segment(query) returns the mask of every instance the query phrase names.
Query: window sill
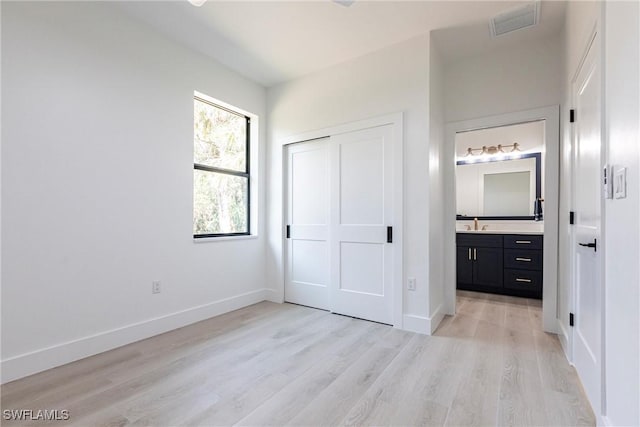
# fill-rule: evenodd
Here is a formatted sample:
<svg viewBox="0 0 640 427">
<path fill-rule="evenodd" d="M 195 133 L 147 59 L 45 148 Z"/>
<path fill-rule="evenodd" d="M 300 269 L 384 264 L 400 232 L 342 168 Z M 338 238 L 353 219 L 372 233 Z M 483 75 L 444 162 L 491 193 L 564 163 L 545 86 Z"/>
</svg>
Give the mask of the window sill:
<svg viewBox="0 0 640 427">
<path fill-rule="evenodd" d="M 211 237 L 193 238 L 193 243 L 199 243 L 214 242 L 222 241 L 245 240 L 251 240 L 256 239 L 260 236 L 256 235 L 240 235 L 238 236 L 225 236 Z"/>
</svg>

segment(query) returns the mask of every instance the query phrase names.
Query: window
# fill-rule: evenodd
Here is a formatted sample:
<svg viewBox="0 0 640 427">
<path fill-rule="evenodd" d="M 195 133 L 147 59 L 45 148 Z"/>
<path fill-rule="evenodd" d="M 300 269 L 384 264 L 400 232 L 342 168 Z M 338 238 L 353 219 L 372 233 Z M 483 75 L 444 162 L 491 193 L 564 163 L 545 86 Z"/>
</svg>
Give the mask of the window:
<svg viewBox="0 0 640 427">
<path fill-rule="evenodd" d="M 250 118 L 243 115 L 212 103 L 196 96 L 194 100 L 194 191 L 193 234 L 195 238 L 243 235 L 248 235 L 250 231 L 250 185 L 249 162 Z"/>
</svg>

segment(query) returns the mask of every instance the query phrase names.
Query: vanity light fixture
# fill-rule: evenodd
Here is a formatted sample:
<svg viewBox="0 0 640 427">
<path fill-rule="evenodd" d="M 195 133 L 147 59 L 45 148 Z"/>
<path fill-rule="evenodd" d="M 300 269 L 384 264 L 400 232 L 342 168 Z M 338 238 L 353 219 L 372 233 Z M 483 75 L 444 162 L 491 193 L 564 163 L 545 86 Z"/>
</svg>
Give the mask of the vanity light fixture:
<svg viewBox="0 0 640 427">
<path fill-rule="evenodd" d="M 473 148 L 469 147 L 464 157 L 467 157 L 479 155 L 486 155 L 505 154 L 504 148 L 511 148 L 510 153 L 516 152 L 520 152 L 519 143 L 515 142 L 513 144 L 509 144 L 505 145 L 499 144 L 496 146 L 483 146 L 480 148 Z M 480 152 L 477 155 L 476 152 Z"/>
</svg>

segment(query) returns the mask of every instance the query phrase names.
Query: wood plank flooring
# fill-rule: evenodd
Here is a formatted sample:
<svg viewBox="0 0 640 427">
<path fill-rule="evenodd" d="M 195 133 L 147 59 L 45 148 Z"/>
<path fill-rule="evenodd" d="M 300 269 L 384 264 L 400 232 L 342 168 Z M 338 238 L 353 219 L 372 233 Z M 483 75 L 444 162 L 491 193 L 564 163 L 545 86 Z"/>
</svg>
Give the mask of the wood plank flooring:
<svg viewBox="0 0 640 427">
<path fill-rule="evenodd" d="M 446 318 L 434 336 L 430 337 L 300 306 L 265 302 L 3 385 L 1 409 L 69 410 L 69 421 L 2 421 L 3 425 L 145 426 L 294 425 L 314 426 L 361 425 L 410 425 L 465 426 L 469 425 L 556 426 L 595 425 L 595 419 L 573 369 L 566 361 L 556 337 L 541 331 L 541 307 L 539 301 L 467 292 L 458 292 L 458 315 Z"/>
</svg>

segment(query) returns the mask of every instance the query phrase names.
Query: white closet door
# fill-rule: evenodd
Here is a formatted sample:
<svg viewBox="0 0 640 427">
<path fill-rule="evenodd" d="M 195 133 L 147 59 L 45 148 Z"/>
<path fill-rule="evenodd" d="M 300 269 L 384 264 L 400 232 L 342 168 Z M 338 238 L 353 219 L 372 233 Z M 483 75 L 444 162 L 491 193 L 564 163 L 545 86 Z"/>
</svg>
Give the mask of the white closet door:
<svg viewBox="0 0 640 427">
<path fill-rule="evenodd" d="M 286 241 L 285 301 L 329 310 L 329 292 L 328 288 L 329 278 L 329 201 L 328 138 L 320 140 L 286 146 L 287 172 L 287 222 L 289 229 L 289 237 Z"/>
<path fill-rule="evenodd" d="M 388 125 L 332 136 L 330 144 L 331 218 L 331 264 L 330 307 L 333 312 L 389 324 L 393 323 L 392 309 L 393 257 L 394 243 L 387 243 L 387 226 L 393 226 L 393 127 Z"/>
</svg>

